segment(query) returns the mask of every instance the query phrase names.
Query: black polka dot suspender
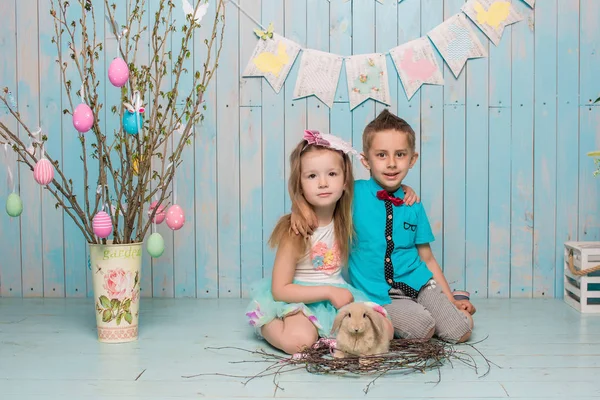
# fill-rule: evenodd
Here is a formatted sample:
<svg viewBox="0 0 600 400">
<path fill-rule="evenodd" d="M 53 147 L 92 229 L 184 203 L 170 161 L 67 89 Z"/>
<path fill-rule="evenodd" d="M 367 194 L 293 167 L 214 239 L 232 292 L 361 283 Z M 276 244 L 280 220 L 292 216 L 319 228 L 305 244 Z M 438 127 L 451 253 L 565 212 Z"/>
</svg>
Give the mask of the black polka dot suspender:
<svg viewBox="0 0 600 400">
<path fill-rule="evenodd" d="M 393 278 L 394 276 L 394 270 L 391 257 L 394 248 L 393 235 L 393 206 L 391 200 L 383 200 L 385 205 L 386 213 L 386 223 L 385 227 L 386 245 L 386 250 L 384 260 L 384 269 L 386 282 L 393 288 L 401 290 L 406 295 L 412 298 L 417 298 L 419 292 L 403 282 L 394 282 Z M 391 193 L 390 197 L 394 197 Z"/>
</svg>

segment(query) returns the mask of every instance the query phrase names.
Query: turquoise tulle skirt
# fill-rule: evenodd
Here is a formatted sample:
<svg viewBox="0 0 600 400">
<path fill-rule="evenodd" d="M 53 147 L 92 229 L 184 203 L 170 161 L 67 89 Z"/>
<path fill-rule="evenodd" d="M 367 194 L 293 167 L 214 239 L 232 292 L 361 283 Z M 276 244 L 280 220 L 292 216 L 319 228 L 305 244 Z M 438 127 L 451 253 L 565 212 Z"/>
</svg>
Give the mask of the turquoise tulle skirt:
<svg viewBox="0 0 600 400">
<path fill-rule="evenodd" d="M 248 306 L 245 313 L 248 323 L 255 329 L 257 334 L 261 337 L 260 328 L 269 322 L 276 318 L 282 319 L 286 316 L 301 312 L 312 322 L 317 329 L 320 337 L 329 337 L 332 326 L 338 310 L 328 301 L 323 301 L 309 304 L 299 303 L 287 303 L 274 300 L 271 291 L 271 278 L 266 278 L 255 283 L 251 288 L 251 301 Z M 366 295 L 348 284 L 330 284 L 334 286 L 347 289 L 352 293 L 355 302 L 369 301 Z M 323 284 L 314 284 L 305 282 L 293 281 L 294 284 L 309 286 L 320 286 Z"/>
</svg>

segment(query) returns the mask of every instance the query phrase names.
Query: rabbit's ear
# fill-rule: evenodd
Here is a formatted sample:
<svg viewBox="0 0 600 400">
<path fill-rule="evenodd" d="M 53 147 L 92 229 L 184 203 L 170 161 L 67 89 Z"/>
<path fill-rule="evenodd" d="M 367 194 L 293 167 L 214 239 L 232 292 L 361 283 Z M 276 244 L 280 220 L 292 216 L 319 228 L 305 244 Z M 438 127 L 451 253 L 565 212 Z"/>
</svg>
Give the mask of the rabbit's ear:
<svg viewBox="0 0 600 400">
<path fill-rule="evenodd" d="M 367 308 L 366 313 L 377 336 L 379 338 L 383 337 L 386 328 L 385 325 L 384 317 L 378 313 L 370 307 L 365 307 Z"/>
<path fill-rule="evenodd" d="M 339 310 L 337 315 L 334 321 L 330 334 L 332 335 L 336 333 L 340 328 L 341 324 L 343 320 L 349 313 L 347 309 L 343 308 Z"/>
</svg>

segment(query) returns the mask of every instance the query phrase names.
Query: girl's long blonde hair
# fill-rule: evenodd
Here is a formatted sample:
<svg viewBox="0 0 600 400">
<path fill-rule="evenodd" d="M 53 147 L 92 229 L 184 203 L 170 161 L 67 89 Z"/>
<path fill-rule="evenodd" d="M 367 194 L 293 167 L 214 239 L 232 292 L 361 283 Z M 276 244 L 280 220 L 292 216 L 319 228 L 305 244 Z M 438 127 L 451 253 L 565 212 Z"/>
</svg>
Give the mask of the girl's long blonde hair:
<svg viewBox="0 0 600 400">
<path fill-rule="evenodd" d="M 288 185 L 288 189 L 293 208 L 299 210 L 298 204 L 303 204 L 314 210 L 312 205 L 308 203 L 302 193 L 301 178 L 301 158 L 303 154 L 314 151 L 332 151 L 338 153 L 342 158 L 342 167 L 344 175 L 344 191 L 337 203 L 333 215 L 335 236 L 344 264 L 347 262 L 349 251 L 354 235 L 352 219 L 352 204 L 354 185 L 354 180 L 350 158 L 347 154 L 341 151 L 325 147 L 308 144 L 307 140 L 302 140 L 293 151 L 290 156 L 290 166 L 291 170 Z M 303 255 L 308 250 L 309 242 L 302 239 L 301 235 L 297 235 L 291 231 L 291 214 L 287 214 L 278 221 L 271 235 L 268 243 L 273 248 L 278 247 L 283 240 L 288 239 L 294 242 Z"/>
</svg>

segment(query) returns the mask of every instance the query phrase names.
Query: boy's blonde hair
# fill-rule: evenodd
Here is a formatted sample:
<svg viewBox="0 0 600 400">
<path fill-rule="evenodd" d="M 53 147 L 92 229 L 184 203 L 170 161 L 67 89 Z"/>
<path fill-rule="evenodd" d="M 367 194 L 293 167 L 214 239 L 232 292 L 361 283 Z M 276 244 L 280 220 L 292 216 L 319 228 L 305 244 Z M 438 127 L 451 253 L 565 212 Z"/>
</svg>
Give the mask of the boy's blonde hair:
<svg viewBox="0 0 600 400">
<path fill-rule="evenodd" d="M 301 156 L 307 153 L 317 151 L 332 151 L 342 156 L 342 168 L 344 176 L 344 191 L 337 203 L 333 214 L 335 238 L 344 263 L 347 262 L 351 242 L 354 234 L 352 220 L 352 204 L 354 184 L 354 180 L 350 158 L 347 154 L 341 151 L 310 144 L 306 140 L 302 140 L 293 151 L 290 156 L 290 175 L 288 183 L 288 189 L 293 206 L 298 209 L 297 205 L 301 203 L 313 209 L 312 205 L 308 203 L 302 193 L 301 178 Z M 309 243 L 302 240 L 301 236 L 291 232 L 291 214 L 287 214 L 278 221 L 271 235 L 268 243 L 273 248 L 279 246 L 283 239 L 293 240 L 302 254 L 307 251 Z"/>
<path fill-rule="evenodd" d="M 416 136 L 414 131 L 410 125 L 406 121 L 391 113 L 388 109 L 384 109 L 378 116 L 365 127 L 362 138 L 363 142 L 363 153 L 366 155 L 370 149 L 374 135 L 379 132 L 387 130 L 395 130 L 406 134 L 409 146 L 413 153 L 415 152 Z"/>
</svg>

